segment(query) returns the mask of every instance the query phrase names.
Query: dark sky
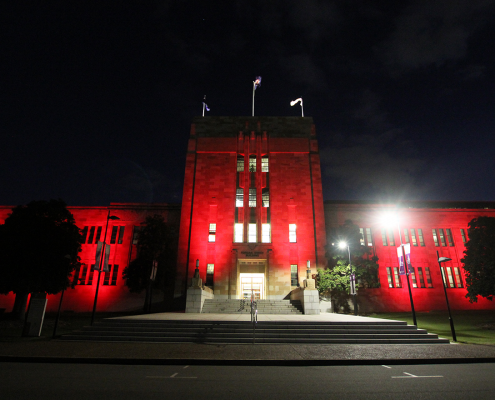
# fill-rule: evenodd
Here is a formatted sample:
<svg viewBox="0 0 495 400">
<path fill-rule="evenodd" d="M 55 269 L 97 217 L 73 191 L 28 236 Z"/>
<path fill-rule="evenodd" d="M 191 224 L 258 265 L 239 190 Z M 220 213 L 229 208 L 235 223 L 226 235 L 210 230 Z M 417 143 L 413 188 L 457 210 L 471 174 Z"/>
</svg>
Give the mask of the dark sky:
<svg viewBox="0 0 495 400">
<path fill-rule="evenodd" d="M 395 201 L 401 199 L 448 200 L 495 200 L 494 168 L 495 126 L 495 0 L 353 1 L 287 0 L 233 1 L 27 1 L 1 2 L 0 14 L 0 204 L 15 205 L 43 199 L 61 198 L 71 205 L 107 205 L 111 202 L 181 202 L 186 146 L 192 117 L 202 114 L 201 98 L 206 93 L 212 116 L 247 116 L 251 114 L 252 82 L 257 74 L 262 76 L 262 87 L 256 91 L 256 116 L 300 116 L 300 106 L 290 107 L 290 101 L 302 96 L 305 115 L 314 118 L 320 145 L 325 200 L 364 200 Z"/>
</svg>

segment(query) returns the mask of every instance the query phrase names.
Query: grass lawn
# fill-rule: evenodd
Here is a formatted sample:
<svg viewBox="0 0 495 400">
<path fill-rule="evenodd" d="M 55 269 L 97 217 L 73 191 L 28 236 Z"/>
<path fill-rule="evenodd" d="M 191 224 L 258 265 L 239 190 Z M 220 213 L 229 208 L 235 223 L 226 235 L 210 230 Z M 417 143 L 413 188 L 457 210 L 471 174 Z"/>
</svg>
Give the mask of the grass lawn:
<svg viewBox="0 0 495 400">
<path fill-rule="evenodd" d="M 495 311 L 477 310 L 471 311 L 452 311 L 452 317 L 458 342 L 462 343 L 495 345 Z M 442 337 L 452 340 L 452 336 L 447 311 L 433 311 L 431 312 L 417 312 L 416 316 L 418 328 L 425 329 L 430 333 L 434 333 Z M 372 317 L 405 321 L 409 324 L 413 324 L 412 313 L 375 313 L 368 316 Z"/>
</svg>

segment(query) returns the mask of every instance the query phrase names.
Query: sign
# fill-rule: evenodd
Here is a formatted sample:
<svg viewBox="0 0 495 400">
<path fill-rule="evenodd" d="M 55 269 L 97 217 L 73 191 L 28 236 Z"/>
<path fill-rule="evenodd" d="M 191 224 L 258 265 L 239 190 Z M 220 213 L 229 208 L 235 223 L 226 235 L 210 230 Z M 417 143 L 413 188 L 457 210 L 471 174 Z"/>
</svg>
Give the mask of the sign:
<svg viewBox="0 0 495 400">
<path fill-rule="evenodd" d="M 356 295 L 355 282 L 355 274 L 351 274 L 350 277 L 350 294 L 352 295 Z"/>
<path fill-rule="evenodd" d="M 246 257 L 258 257 L 263 254 L 263 251 L 241 251 L 241 255 L 242 254 Z"/>
<path fill-rule="evenodd" d="M 414 270 L 411 264 L 410 253 L 410 243 L 408 243 L 403 245 L 406 258 L 406 262 L 408 269 L 409 274 L 414 273 Z"/>
<path fill-rule="evenodd" d="M 399 275 L 404 275 L 406 274 L 405 270 L 404 261 L 403 255 L 402 246 L 398 246 L 400 247 L 397 247 L 397 253 L 399 264 Z"/>
</svg>

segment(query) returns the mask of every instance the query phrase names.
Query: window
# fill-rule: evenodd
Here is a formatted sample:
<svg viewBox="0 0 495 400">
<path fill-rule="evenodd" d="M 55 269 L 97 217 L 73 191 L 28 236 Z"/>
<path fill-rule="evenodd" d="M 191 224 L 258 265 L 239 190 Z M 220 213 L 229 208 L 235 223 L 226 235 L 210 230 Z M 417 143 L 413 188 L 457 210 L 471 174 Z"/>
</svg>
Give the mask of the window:
<svg viewBox="0 0 495 400">
<path fill-rule="evenodd" d="M 423 271 L 422 267 L 418 267 L 418 275 L 420 286 L 421 288 L 425 288 L 425 285 Z"/>
<path fill-rule="evenodd" d="M 394 276 L 395 286 L 396 288 L 400 288 L 402 287 L 399 273 L 399 269 L 398 267 L 394 267 Z"/>
<path fill-rule="evenodd" d="M 104 278 L 103 285 L 109 285 L 110 279 L 111 274 L 112 266 L 110 263 L 108 266 L 108 271 L 105 271 L 104 274 Z"/>
<path fill-rule="evenodd" d="M 243 241 L 243 224 L 241 223 L 236 223 L 234 226 L 234 242 L 238 243 L 242 243 Z"/>
<path fill-rule="evenodd" d="M 117 236 L 118 228 L 118 226 L 113 226 L 112 229 L 111 238 L 110 242 L 111 244 L 115 244 Z"/>
<path fill-rule="evenodd" d="M 418 234 L 420 246 L 425 246 L 425 245 L 422 231 L 423 230 L 418 228 Z"/>
<path fill-rule="evenodd" d="M 267 188 L 263 188 L 262 191 L 262 207 L 269 207 L 269 189 Z"/>
<path fill-rule="evenodd" d="M 447 239 L 449 246 L 454 246 L 454 245 L 451 229 L 446 229 L 446 233 Z"/>
<path fill-rule="evenodd" d="M 249 156 L 249 172 L 256 172 L 256 156 Z"/>
<path fill-rule="evenodd" d="M 112 286 L 116 286 L 118 274 L 119 265 L 115 264 L 113 267 L 112 273 L 112 277 L 111 284 Z"/>
<path fill-rule="evenodd" d="M 427 286 L 428 288 L 432 288 L 433 287 L 430 272 L 429 267 L 425 267 L 425 274 Z"/>
<path fill-rule="evenodd" d="M 257 232 L 256 225 L 255 223 L 251 223 L 249 224 L 248 225 L 248 242 L 251 243 L 256 243 L 257 241 Z"/>
<path fill-rule="evenodd" d="M 118 242 L 116 243 L 121 244 L 123 243 L 124 232 L 125 230 L 125 226 L 121 226 L 119 232 Z"/>
<path fill-rule="evenodd" d="M 404 230 L 404 242 L 406 243 L 410 243 L 409 237 L 408 230 L 406 227 Z"/>
<path fill-rule="evenodd" d="M 97 229 L 96 235 L 94 241 L 96 243 L 100 240 L 101 236 L 102 228 L 100 225 Z"/>
<path fill-rule="evenodd" d="M 444 231 L 443 229 L 439 229 L 439 231 L 440 241 L 442 246 L 446 246 L 445 235 L 444 236 Z"/>
<path fill-rule="evenodd" d="M 412 282 L 413 288 L 417 288 L 418 287 L 417 282 L 416 275 L 413 267 L 412 270 L 410 273 L 412 280 Z"/>
<path fill-rule="evenodd" d="M 291 264 L 291 286 L 299 286 L 298 275 L 298 266 L 294 264 Z"/>
<path fill-rule="evenodd" d="M 206 279 L 205 285 L 211 287 L 213 287 L 214 269 L 214 264 L 207 264 Z"/>
<path fill-rule="evenodd" d="M 462 279 L 460 273 L 460 268 L 458 267 L 454 267 L 455 276 L 456 280 L 456 283 L 458 288 L 462 288 L 463 286 Z"/>
<path fill-rule="evenodd" d="M 364 232 L 364 228 L 359 228 L 360 232 L 360 245 L 364 246 L 365 245 Z"/>
<path fill-rule="evenodd" d="M 366 228 L 367 244 L 369 246 L 373 246 L 372 237 L 371 228 Z"/>
<path fill-rule="evenodd" d="M 269 172 L 269 167 L 268 158 L 267 156 L 263 156 L 261 160 L 261 171 L 264 172 Z"/>
<path fill-rule="evenodd" d="M 216 223 L 210 223 L 209 226 L 209 234 L 208 241 L 211 242 L 215 242 L 216 236 Z"/>
<path fill-rule="evenodd" d="M 238 156 L 237 159 L 237 172 L 243 172 L 244 170 L 244 157 L 242 156 Z"/>
<path fill-rule="evenodd" d="M 394 266 L 393 270 L 391 267 L 387 267 L 387 272 L 388 282 L 389 288 L 402 288 L 399 273 L 399 268 Z"/>
<path fill-rule="evenodd" d="M 393 230 L 389 230 L 388 232 L 389 242 L 390 246 L 395 246 L 394 235 Z"/>
<path fill-rule="evenodd" d="M 464 229 L 460 229 L 461 233 L 462 240 L 465 245 L 466 242 L 466 237 Z"/>
<path fill-rule="evenodd" d="M 250 188 L 249 191 L 249 207 L 256 207 L 256 188 Z"/>
<path fill-rule="evenodd" d="M 291 243 L 295 243 L 297 242 L 296 231 L 296 224 L 289 224 L 289 242 Z"/>
<path fill-rule="evenodd" d="M 93 225 L 90 229 L 88 238 L 87 242 L 88 244 L 92 244 L 93 242 L 94 235 L 95 231 L 95 227 Z"/>
<path fill-rule="evenodd" d="M 453 267 L 443 267 L 442 270 L 442 276 L 444 283 L 446 286 L 444 287 L 451 288 L 462 288 L 463 286 L 462 279 L 460 273 L 460 269 L 457 267 L 451 268 Z"/>
<path fill-rule="evenodd" d="M 411 234 L 411 239 L 413 246 L 417 246 L 417 242 L 415 230 L 413 229 L 410 230 Z"/>
<path fill-rule="evenodd" d="M 383 246 L 388 246 L 387 235 L 386 236 L 386 231 L 387 230 L 383 229 L 381 231 L 382 238 L 382 242 Z"/>
<path fill-rule="evenodd" d="M 437 229 L 432 229 L 433 238 L 435 246 L 439 246 L 437 233 L 436 230 Z"/>
<path fill-rule="evenodd" d="M 243 189 L 241 188 L 237 188 L 236 191 L 236 207 L 243 207 Z"/>
<path fill-rule="evenodd" d="M 95 265 L 93 263 L 90 268 L 89 275 L 87 283 L 87 285 L 92 285 L 93 281 L 93 278 L 95 269 Z"/>
<path fill-rule="evenodd" d="M 88 228 L 86 225 L 81 231 L 81 235 L 83 236 L 83 240 L 82 242 L 83 244 L 86 243 L 86 238 L 88 230 Z"/>
<path fill-rule="evenodd" d="M 132 243 L 134 245 L 138 245 L 139 235 L 141 228 L 140 226 L 134 226 L 133 236 Z"/>
<path fill-rule="evenodd" d="M 86 278 L 88 269 L 88 265 L 86 264 L 82 264 L 81 267 L 81 275 L 78 281 L 78 284 L 83 285 L 87 284 L 86 283 Z"/>
<path fill-rule="evenodd" d="M 389 288 L 393 288 L 394 286 L 393 282 L 392 269 L 391 267 L 387 267 L 387 272 L 388 284 Z"/>
<path fill-rule="evenodd" d="M 262 224 L 262 243 L 270 243 L 271 241 L 271 225 L 269 224 Z"/>
</svg>

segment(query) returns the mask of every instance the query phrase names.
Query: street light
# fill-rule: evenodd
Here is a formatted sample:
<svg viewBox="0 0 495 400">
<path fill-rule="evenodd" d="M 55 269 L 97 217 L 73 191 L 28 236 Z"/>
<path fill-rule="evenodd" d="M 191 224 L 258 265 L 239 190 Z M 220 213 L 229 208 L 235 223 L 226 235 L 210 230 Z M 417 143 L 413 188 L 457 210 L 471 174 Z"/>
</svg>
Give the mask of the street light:
<svg viewBox="0 0 495 400">
<path fill-rule="evenodd" d="M 446 257 L 439 257 L 439 253 L 437 249 L 437 257 L 439 265 L 440 271 L 442 277 L 442 281 L 446 300 L 449 315 L 449 319 L 452 335 L 453 337 L 453 341 L 456 342 L 456 335 L 453 320 L 451 314 L 446 287 L 446 281 L 445 276 L 442 269 L 441 263 L 444 262 L 451 261 L 451 259 Z"/>
<path fill-rule="evenodd" d="M 120 220 L 120 218 L 116 216 L 110 215 L 110 211 L 109 209 L 106 221 L 106 226 L 103 239 L 102 249 L 100 254 L 100 258 L 99 262 L 98 269 L 97 288 L 96 289 L 94 302 L 91 320 L 91 327 L 93 324 L 96 310 L 97 302 L 99 287 L 100 280 L 102 268 L 102 265 L 104 261 L 106 245 L 106 237 L 109 220 Z"/>
<path fill-rule="evenodd" d="M 347 247 L 349 257 L 350 277 L 350 290 L 353 300 L 354 315 L 358 315 L 357 303 L 355 285 L 355 277 L 352 270 L 351 256 L 350 252 L 350 248 L 348 243 L 344 241 L 340 241 L 338 245 L 340 249 L 344 249 Z"/>
<path fill-rule="evenodd" d="M 410 283 L 409 278 L 409 266 L 407 265 L 406 258 L 401 232 L 399 221 L 395 214 L 390 213 L 384 216 L 385 224 L 389 226 L 396 224 L 399 232 L 400 245 L 404 266 L 409 295 L 410 301 L 413 320 L 413 324 L 417 327 L 417 322 L 416 317 L 413 300 Z M 399 269 L 400 267 L 400 259 L 399 261 Z"/>
</svg>

